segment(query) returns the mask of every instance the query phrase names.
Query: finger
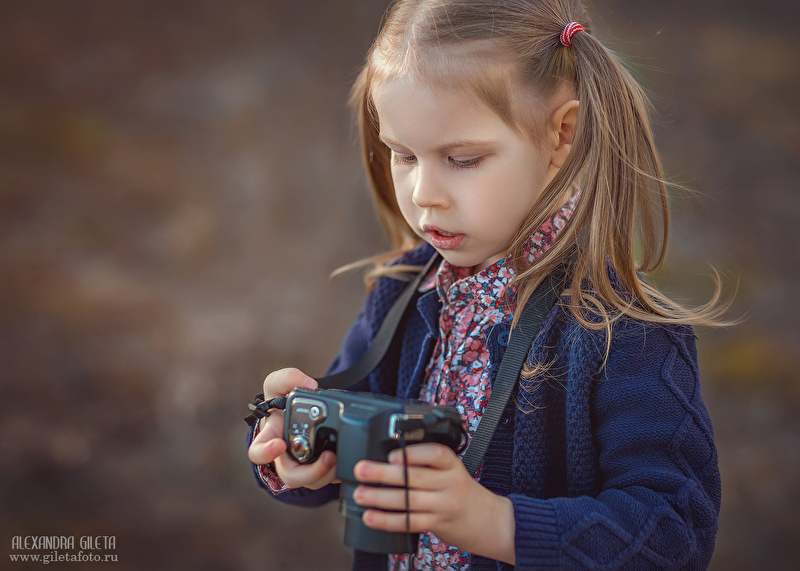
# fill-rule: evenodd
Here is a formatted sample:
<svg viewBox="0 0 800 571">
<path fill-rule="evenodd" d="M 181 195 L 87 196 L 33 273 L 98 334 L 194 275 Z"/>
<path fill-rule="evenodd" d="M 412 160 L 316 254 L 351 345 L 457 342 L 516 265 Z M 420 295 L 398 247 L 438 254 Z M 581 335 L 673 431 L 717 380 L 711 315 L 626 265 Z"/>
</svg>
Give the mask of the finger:
<svg viewBox="0 0 800 571">
<path fill-rule="evenodd" d="M 406 485 L 406 472 L 407 474 L 407 486 L 417 488 L 439 488 L 446 483 L 445 470 L 464 470 L 463 465 L 453 451 L 444 445 L 433 443 L 425 443 L 405 447 L 405 459 L 402 448 L 391 452 L 389 456 L 389 464 L 365 460 L 356 464 L 354 471 L 357 480 L 364 483 L 368 483 L 401 486 Z M 407 470 L 403 468 L 405 463 Z"/>
<path fill-rule="evenodd" d="M 336 455 L 329 451 L 324 451 L 315 462 L 308 464 L 300 464 L 288 454 L 284 453 L 275 459 L 276 472 L 288 486 L 293 488 L 314 486 L 321 487 L 332 481 L 335 473 Z M 325 483 L 320 485 L 321 481 Z"/>
<path fill-rule="evenodd" d="M 333 458 L 332 464 L 327 472 L 319 479 L 307 485 L 308 488 L 314 490 L 321 488 L 329 484 L 334 483 L 340 483 L 340 480 L 335 479 L 336 466 L 336 462 L 334 453 L 330 453 Z"/>
<path fill-rule="evenodd" d="M 360 506 L 385 510 L 405 511 L 407 509 L 413 512 L 432 512 L 441 498 L 440 494 L 426 490 L 409 489 L 407 496 L 405 488 L 397 488 L 379 487 L 360 485 L 353 491 L 353 499 Z"/>
<path fill-rule="evenodd" d="M 362 460 L 354 466 L 354 475 L 359 482 L 367 484 L 377 484 L 389 486 L 402 487 L 408 486 L 409 488 L 430 490 L 440 489 L 447 484 L 446 472 L 428 467 L 408 466 L 405 470 L 402 464 L 398 465 Z"/>
<path fill-rule="evenodd" d="M 253 440 L 248 450 L 248 456 L 252 463 L 259 465 L 269 464 L 286 451 L 287 446 L 283 438 L 283 412 L 279 411 L 262 420 L 263 424 Z"/>
<path fill-rule="evenodd" d="M 408 514 L 408 518 L 405 512 L 399 513 L 388 512 L 374 509 L 367 509 L 362 515 L 362 521 L 368 527 L 390 532 L 405 532 L 416 533 L 425 530 L 429 530 L 437 526 L 438 520 L 435 514 L 429 513 L 421 513 L 417 512 Z"/>
<path fill-rule="evenodd" d="M 253 441 L 248 449 L 248 458 L 253 464 L 260 465 L 266 465 L 276 460 L 280 456 L 286 452 L 286 442 L 281 438 L 274 438 L 260 442 L 258 438 Z"/>
<path fill-rule="evenodd" d="M 314 379 L 306 375 L 299 370 L 294 368 L 287 368 L 272 372 L 263 382 L 263 390 L 264 398 L 268 400 L 275 397 L 287 395 L 293 389 L 299 387 L 314 389 L 319 385 Z"/>
<path fill-rule="evenodd" d="M 455 464 L 461 462 L 450 448 L 442 444 L 434 443 L 423 443 L 421 444 L 416 444 L 405 447 L 405 455 L 403 449 L 397 449 L 392 451 L 387 458 L 390 464 L 402 465 L 405 461 L 408 465 L 425 466 L 441 469 L 451 468 Z"/>
<path fill-rule="evenodd" d="M 284 411 L 275 411 L 268 416 L 270 417 L 262 418 L 260 423 L 259 430 L 254 439 L 254 442 L 265 442 L 274 438 L 283 438 L 284 426 Z"/>
</svg>

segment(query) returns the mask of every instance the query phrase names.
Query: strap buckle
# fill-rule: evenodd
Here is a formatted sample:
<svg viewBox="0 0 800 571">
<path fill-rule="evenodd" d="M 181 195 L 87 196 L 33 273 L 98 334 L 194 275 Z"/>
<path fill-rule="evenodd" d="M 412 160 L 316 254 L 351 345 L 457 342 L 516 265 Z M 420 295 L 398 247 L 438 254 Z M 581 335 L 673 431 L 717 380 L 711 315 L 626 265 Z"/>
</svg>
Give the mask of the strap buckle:
<svg viewBox="0 0 800 571">
<path fill-rule="evenodd" d="M 253 398 L 252 402 L 247 405 L 252 413 L 243 419 L 251 427 L 262 418 L 269 418 L 271 411 L 276 409 L 281 410 L 285 409 L 286 403 L 286 396 L 277 397 L 268 401 L 265 400 L 262 392 Z"/>
</svg>

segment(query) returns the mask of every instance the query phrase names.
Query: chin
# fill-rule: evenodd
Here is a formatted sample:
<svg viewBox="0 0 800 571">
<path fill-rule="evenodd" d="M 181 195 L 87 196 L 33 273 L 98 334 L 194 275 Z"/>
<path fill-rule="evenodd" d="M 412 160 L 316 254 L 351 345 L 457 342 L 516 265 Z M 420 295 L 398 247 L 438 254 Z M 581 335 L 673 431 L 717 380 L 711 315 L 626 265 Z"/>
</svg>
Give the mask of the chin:
<svg viewBox="0 0 800 571">
<path fill-rule="evenodd" d="M 473 268 L 482 265 L 482 261 L 475 258 L 477 257 L 463 254 L 454 251 L 442 250 L 437 250 L 447 262 L 453 266 Z"/>
</svg>

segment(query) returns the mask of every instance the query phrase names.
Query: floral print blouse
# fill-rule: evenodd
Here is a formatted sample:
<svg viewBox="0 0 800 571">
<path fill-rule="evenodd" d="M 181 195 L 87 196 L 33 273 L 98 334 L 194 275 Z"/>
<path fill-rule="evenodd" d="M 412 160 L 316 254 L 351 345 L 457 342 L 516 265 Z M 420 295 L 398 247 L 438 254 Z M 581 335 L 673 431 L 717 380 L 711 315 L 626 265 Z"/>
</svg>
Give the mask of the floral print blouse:
<svg viewBox="0 0 800 571">
<path fill-rule="evenodd" d="M 444 260 L 420 286 L 420 291 L 428 291 L 435 288 L 443 304 L 439 322 L 439 337 L 426 372 L 426 381 L 421 388 L 419 399 L 438 405 L 455 406 L 463 419 L 468 438 L 474 433 L 485 408 L 491 392 L 490 378 L 491 372 L 490 354 L 486 341 L 490 330 L 500 322 L 511 319 L 516 308 L 516 286 L 509 285 L 516 274 L 509 259 L 503 259 L 473 275 L 470 268 L 452 266 Z M 389 555 L 389 571 L 403 571 L 410 568 L 440 571 L 469 569 L 470 553 L 447 545 L 430 532 L 422 532 L 416 555 Z M 543 254 L 569 219 L 573 211 L 578 196 L 577 194 L 533 234 L 526 245 L 526 254 L 530 263 Z"/>
</svg>

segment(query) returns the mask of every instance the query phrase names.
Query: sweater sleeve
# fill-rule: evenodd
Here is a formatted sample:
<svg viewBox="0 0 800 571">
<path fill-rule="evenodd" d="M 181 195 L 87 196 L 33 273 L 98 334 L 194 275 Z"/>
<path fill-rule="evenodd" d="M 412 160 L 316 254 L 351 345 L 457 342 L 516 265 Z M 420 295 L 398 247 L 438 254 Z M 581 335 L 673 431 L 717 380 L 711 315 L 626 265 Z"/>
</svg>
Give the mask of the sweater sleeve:
<svg viewBox="0 0 800 571">
<path fill-rule="evenodd" d="M 671 328 L 629 323 L 616 328 L 606 367 L 591 380 L 591 433 L 596 448 L 599 489 L 594 496 L 542 499 L 511 495 L 515 513 L 517 569 L 646 570 L 706 570 L 713 552 L 720 501 L 720 481 L 711 423 L 700 393 L 693 334 L 690 328 Z"/>
</svg>

